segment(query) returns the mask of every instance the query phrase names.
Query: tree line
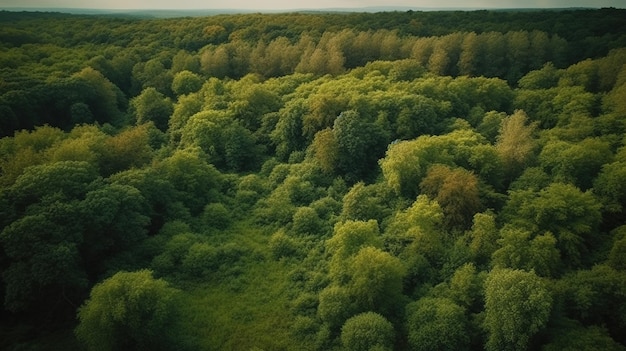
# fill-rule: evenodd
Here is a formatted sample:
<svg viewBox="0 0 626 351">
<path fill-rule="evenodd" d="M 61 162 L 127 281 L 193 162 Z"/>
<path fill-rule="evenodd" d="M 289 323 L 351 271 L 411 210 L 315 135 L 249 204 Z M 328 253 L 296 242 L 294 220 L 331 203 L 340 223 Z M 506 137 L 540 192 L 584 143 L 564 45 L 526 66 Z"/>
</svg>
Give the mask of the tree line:
<svg viewBox="0 0 626 351">
<path fill-rule="evenodd" d="M 339 74 L 376 60 L 414 59 L 436 75 L 499 77 L 514 85 L 527 72 L 541 68 L 544 63 L 551 62 L 559 69 L 588 58 L 597 58 L 625 44 L 621 10 L 604 9 L 595 11 L 533 12 L 419 12 L 368 14 L 296 14 L 217 16 L 201 18 L 151 20 L 131 17 L 74 16 L 51 13 L 15 13 L 3 11 L 0 15 L 6 24 L 0 32 L 3 54 L 0 58 L 3 83 L 0 89 L 0 135 L 8 136 L 14 131 L 48 123 L 68 130 L 77 120 L 67 119 L 73 106 L 77 115 L 78 104 L 104 104 L 108 106 L 92 106 L 95 122 L 110 122 L 126 111 L 127 100 L 137 95 L 146 87 L 152 87 L 172 98 L 174 94 L 171 87 L 174 75 L 186 69 L 205 78 L 211 77 L 239 79 L 249 73 L 256 73 L 268 78 L 296 73 Z M 115 86 L 107 86 L 92 76 L 90 83 L 80 78 L 80 71 L 87 66 L 92 67 Z M 97 89 L 109 89 L 107 101 L 97 102 L 103 93 Z M 108 110 L 107 116 L 98 116 L 99 111 Z M 574 24 L 584 25 L 578 30 L 571 29 Z M 39 30 L 42 21 L 46 28 L 45 33 Z M 137 32 L 147 33 L 139 37 L 132 34 Z M 412 31 L 406 26 L 421 28 Z"/>
</svg>

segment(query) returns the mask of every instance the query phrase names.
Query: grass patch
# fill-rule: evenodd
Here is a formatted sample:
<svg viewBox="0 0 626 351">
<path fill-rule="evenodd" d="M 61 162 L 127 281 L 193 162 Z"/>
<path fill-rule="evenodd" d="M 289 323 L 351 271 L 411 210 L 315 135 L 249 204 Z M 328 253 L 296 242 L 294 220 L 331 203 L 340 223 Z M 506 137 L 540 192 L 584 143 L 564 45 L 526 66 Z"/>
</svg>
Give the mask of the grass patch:
<svg viewBox="0 0 626 351">
<path fill-rule="evenodd" d="M 215 281 L 190 284 L 185 289 L 181 314 L 186 317 L 181 326 L 189 343 L 202 350 L 303 350 L 312 349 L 311 345 L 303 345 L 302 340 L 298 340 L 291 334 L 291 327 L 295 321 L 295 316 L 291 313 L 289 296 L 293 296 L 289 290 L 288 274 L 293 268 L 293 262 L 271 260 L 267 244 L 269 237 L 260 230 L 238 223 L 234 229 L 238 233 L 230 236 L 232 243 L 246 247 L 258 257 L 239 262 L 241 273 Z"/>
</svg>

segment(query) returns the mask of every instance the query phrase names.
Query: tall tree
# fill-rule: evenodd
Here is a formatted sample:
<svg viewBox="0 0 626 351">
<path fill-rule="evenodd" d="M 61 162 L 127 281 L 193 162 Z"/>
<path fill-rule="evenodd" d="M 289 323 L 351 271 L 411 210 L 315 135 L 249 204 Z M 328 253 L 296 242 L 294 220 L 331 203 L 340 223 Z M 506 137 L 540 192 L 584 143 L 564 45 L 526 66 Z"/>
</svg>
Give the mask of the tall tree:
<svg viewBox="0 0 626 351">
<path fill-rule="evenodd" d="M 496 149 L 503 162 L 509 181 L 516 177 L 529 163 L 532 159 L 537 145 L 534 136 L 536 124 L 528 124 L 528 118 L 524 111 L 518 110 L 516 112 L 503 120 L 500 129 L 496 144 Z"/>
</svg>

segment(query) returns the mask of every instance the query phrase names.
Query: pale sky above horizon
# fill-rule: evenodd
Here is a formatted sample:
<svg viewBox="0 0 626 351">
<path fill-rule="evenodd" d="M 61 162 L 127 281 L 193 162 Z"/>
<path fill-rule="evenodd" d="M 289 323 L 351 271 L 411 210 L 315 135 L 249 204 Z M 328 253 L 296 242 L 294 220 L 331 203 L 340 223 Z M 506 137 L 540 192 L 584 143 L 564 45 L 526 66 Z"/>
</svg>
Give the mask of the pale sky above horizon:
<svg viewBox="0 0 626 351">
<path fill-rule="evenodd" d="M 0 0 L 0 8 L 79 8 L 102 9 L 240 9 L 263 10 L 313 9 L 336 8 L 353 8 L 377 6 L 398 6 L 420 8 L 531 8 L 606 7 L 626 8 L 626 0 L 477 0 L 473 1 L 463 0 L 327 0 L 231 0 L 227 1 L 219 0 L 93 0 L 89 1 L 81 0 Z"/>
</svg>

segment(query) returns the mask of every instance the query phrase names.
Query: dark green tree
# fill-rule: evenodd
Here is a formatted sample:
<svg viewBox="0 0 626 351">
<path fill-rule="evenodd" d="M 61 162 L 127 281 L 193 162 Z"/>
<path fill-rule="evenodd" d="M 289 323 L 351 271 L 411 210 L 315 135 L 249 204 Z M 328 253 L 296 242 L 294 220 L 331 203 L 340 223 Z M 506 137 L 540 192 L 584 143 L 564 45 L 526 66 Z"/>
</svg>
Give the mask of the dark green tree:
<svg viewBox="0 0 626 351">
<path fill-rule="evenodd" d="M 149 122 L 153 122 L 158 129 L 162 131 L 166 131 L 168 127 L 168 121 L 173 112 L 173 105 L 170 99 L 158 91 L 153 87 L 148 87 L 142 91 L 140 95 L 132 99 L 130 103 L 132 108 L 133 114 L 136 120 L 137 124 L 141 124 Z"/>
<path fill-rule="evenodd" d="M 353 181 L 366 178 L 372 175 L 372 169 L 376 169 L 376 164 L 379 158 L 383 155 L 387 142 L 385 132 L 377 125 L 366 121 L 355 111 L 348 111 L 340 114 L 335 121 L 333 129 L 338 149 L 337 163 L 337 168 L 340 173 L 345 175 L 348 180 Z"/>
</svg>

